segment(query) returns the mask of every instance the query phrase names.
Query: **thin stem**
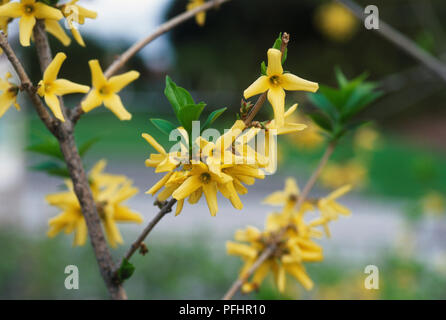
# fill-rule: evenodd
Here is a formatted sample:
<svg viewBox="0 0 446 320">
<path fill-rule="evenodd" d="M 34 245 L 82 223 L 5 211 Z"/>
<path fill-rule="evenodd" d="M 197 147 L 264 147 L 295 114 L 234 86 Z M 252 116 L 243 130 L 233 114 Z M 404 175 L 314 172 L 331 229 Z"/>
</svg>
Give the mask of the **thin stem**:
<svg viewBox="0 0 446 320">
<path fill-rule="evenodd" d="M 264 93 L 260 95 L 254 106 L 251 110 L 247 117 L 244 121 L 246 126 L 250 126 L 251 123 L 264 104 L 267 98 L 267 92 L 264 92 Z M 282 36 L 281 52 L 284 53 L 286 48 L 287 48 L 290 38 L 289 34 L 285 32 L 284 32 Z"/>
<path fill-rule="evenodd" d="M 124 259 L 125 259 L 129 260 L 136 251 L 147 237 L 149 234 L 162 218 L 167 214 L 172 211 L 173 204 L 174 205 L 177 201 L 176 199 L 172 199 L 164 205 L 156 216 L 151 220 L 147 226 L 140 235 L 130 247 L 126 254 L 125 253 Z"/>
<path fill-rule="evenodd" d="M 214 8 L 218 8 L 218 6 L 231 0 L 212 0 L 192 10 L 190 10 L 178 15 L 159 26 L 154 32 L 134 44 L 113 62 L 104 73 L 106 77 L 110 77 L 116 73 L 120 69 L 134 56 L 142 49 L 156 39 L 179 25 L 192 18 L 198 13 L 207 11 Z M 84 112 L 83 111 L 81 105 L 78 105 L 72 114 L 72 120 L 75 125 Z"/>
<path fill-rule="evenodd" d="M 230 300 L 240 289 L 243 285 L 254 273 L 262 264 L 264 262 L 272 256 L 276 249 L 281 237 L 286 231 L 287 227 L 286 227 L 279 231 L 277 238 L 276 236 L 277 241 L 272 242 L 269 246 L 264 249 L 261 254 L 251 267 L 247 271 L 244 276 L 237 279 L 230 288 L 227 292 L 222 299 L 225 300 Z M 296 210 L 299 211 L 304 203 L 319 177 L 323 169 L 327 163 L 333 153 L 335 149 L 336 144 L 335 142 L 331 142 L 326 149 L 317 167 L 310 178 L 307 182 L 301 194 L 299 195 L 297 204 L 296 205 Z"/>
<path fill-rule="evenodd" d="M 427 52 L 419 48 L 419 46 L 410 39 L 388 24 L 380 19 L 379 24 L 379 28 L 375 31 L 379 34 L 423 64 L 430 70 L 446 82 L 446 66 L 438 59 Z M 358 19 L 363 20 L 365 19 L 364 9 L 353 1 L 351 0 L 335 0 L 351 11 Z"/>
</svg>

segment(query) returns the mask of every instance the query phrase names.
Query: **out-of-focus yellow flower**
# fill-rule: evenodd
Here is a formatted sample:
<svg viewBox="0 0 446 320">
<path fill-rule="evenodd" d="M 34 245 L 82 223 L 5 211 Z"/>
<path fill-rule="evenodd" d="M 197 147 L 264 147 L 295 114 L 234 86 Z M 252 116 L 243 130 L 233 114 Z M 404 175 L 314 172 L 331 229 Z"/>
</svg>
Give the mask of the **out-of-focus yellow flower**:
<svg viewBox="0 0 446 320">
<path fill-rule="evenodd" d="M 429 191 L 421 200 L 422 208 L 424 213 L 430 214 L 437 215 L 444 213 L 446 210 L 446 199 L 445 195 L 442 194 L 437 191 Z"/>
<path fill-rule="evenodd" d="M 125 108 L 122 103 L 121 99 L 118 94 L 120 91 L 130 83 L 139 78 L 140 73 L 136 71 L 132 71 L 116 76 L 114 76 L 108 79 L 104 75 L 98 60 L 91 60 L 89 63 L 91 71 L 93 88 L 82 103 L 82 108 L 84 112 L 88 112 L 104 103 L 106 107 L 112 111 L 120 120 L 131 120 L 131 115 Z"/>
<path fill-rule="evenodd" d="M 0 96 L 0 119 L 13 104 L 17 110 L 20 110 L 20 107 L 17 102 L 17 96 L 19 91 L 19 87 L 15 84 L 12 83 L 8 80 L 13 76 L 8 72 L 7 72 L 4 79 L 0 79 L 0 91 L 2 92 Z"/>
<path fill-rule="evenodd" d="M 187 6 L 187 11 L 189 11 L 201 6 L 205 3 L 205 0 L 189 0 L 189 2 Z M 206 18 L 206 12 L 204 11 L 202 11 L 195 16 L 196 22 L 200 27 L 204 26 Z"/>
<path fill-rule="evenodd" d="M 315 16 L 315 23 L 322 33 L 330 39 L 339 42 L 344 42 L 351 39 L 357 30 L 359 24 L 357 20 L 350 11 L 340 4 L 333 2 L 332 2 L 321 5 L 317 10 Z"/>
<path fill-rule="evenodd" d="M 302 123 L 306 125 L 306 128 L 298 134 L 292 135 L 287 136 L 288 140 L 294 143 L 299 147 L 303 149 L 312 150 L 318 148 L 323 143 L 324 139 L 320 132 L 320 130 L 317 125 L 314 124 L 314 122 L 300 114 L 291 114 L 288 121 L 296 123 Z"/>
<path fill-rule="evenodd" d="M 278 128 L 283 127 L 285 123 L 285 90 L 292 91 L 303 91 L 316 92 L 318 89 L 318 84 L 298 77 L 290 73 L 284 73 L 282 65 L 282 54 L 280 50 L 272 48 L 268 50 L 268 59 L 267 76 L 263 75 L 244 91 L 244 97 L 247 99 L 253 96 L 266 92 L 268 92 L 268 99 L 272 106 L 274 111 L 275 125 Z"/>
<path fill-rule="evenodd" d="M 44 19 L 59 20 L 63 18 L 61 11 L 57 9 L 44 4 L 44 3 L 33 0 L 21 0 L 21 2 L 10 2 L 0 6 L 0 17 L 18 18 L 20 17 L 19 27 L 20 31 L 20 42 L 22 46 L 29 46 L 33 29 L 36 23 L 36 19 Z"/>
<path fill-rule="evenodd" d="M 331 211 L 340 212 L 341 206 L 333 201 L 347 190 L 337 190 L 325 198 L 318 200 L 307 200 L 298 212 L 295 207 L 300 193 L 296 181 L 290 177 L 286 181 L 284 190 L 275 192 L 266 198 L 264 203 L 284 206 L 281 212 L 268 215 L 265 224 L 265 230 L 261 231 L 253 227 L 248 227 L 243 230 L 238 230 L 235 235 L 235 242 L 228 241 L 226 246 L 228 254 L 240 256 L 244 263 L 239 276 L 244 282 L 242 292 L 247 293 L 258 289 L 270 271 L 273 273 L 279 291 L 284 292 L 286 284 L 286 274 L 289 274 L 295 278 L 309 291 L 314 285 L 305 270 L 304 263 L 323 261 L 323 249 L 312 239 L 323 237 L 321 231 L 315 228 L 334 219 Z M 272 255 L 262 263 L 249 279 L 247 272 L 267 248 L 274 251 Z M 319 222 L 315 220 L 311 223 L 307 223 L 304 218 L 306 212 L 314 210 L 313 202 L 319 205 L 322 216 Z M 330 210 L 330 217 L 324 216 L 323 211 Z"/>
<path fill-rule="evenodd" d="M 358 129 L 354 137 L 354 143 L 355 147 L 368 151 L 372 151 L 376 149 L 379 139 L 380 136 L 377 130 L 374 129 L 369 126 Z"/>
<path fill-rule="evenodd" d="M 89 178 L 92 188 L 93 195 L 101 221 L 104 227 L 107 238 L 111 246 L 115 247 L 123 242 L 121 234 L 115 222 L 132 222 L 141 223 L 143 219 L 141 215 L 133 211 L 122 203 L 136 194 L 139 190 L 132 186 L 132 181 L 123 176 L 110 175 L 103 172 L 105 165 L 105 161 L 99 161 L 91 171 Z M 45 200 L 51 205 L 59 208 L 63 211 L 57 216 L 49 220 L 49 227 L 48 236 L 53 237 L 63 230 L 67 234 L 75 232 L 73 245 L 80 246 L 85 244 L 87 237 L 87 226 L 77 198 L 73 190 L 73 186 L 72 182 L 68 180 L 66 184 L 68 191 L 48 195 Z"/>
<path fill-rule="evenodd" d="M 74 0 L 62 5 L 60 8 L 66 20 L 68 26 L 71 31 L 73 36 L 80 46 L 85 47 L 85 43 L 79 31 L 74 24 L 79 24 L 83 25 L 86 18 L 93 19 L 97 19 L 97 14 L 95 11 L 89 10 L 81 6 L 77 5 L 78 0 Z"/>
<path fill-rule="evenodd" d="M 90 88 L 84 85 L 80 85 L 65 79 L 57 79 L 58 74 L 62 65 L 66 58 L 65 53 L 58 53 L 45 71 L 43 76 L 43 80 L 40 81 L 38 87 L 38 94 L 45 99 L 45 101 L 57 119 L 63 122 L 65 121 L 60 105 L 58 97 L 68 94 L 75 93 L 87 93 Z"/>
<path fill-rule="evenodd" d="M 321 213 L 321 217 L 314 220 L 309 223 L 309 225 L 314 226 L 322 225 L 327 237 L 331 237 L 330 231 L 328 227 L 328 222 L 338 219 L 339 215 L 349 216 L 351 213 L 349 209 L 334 201 L 338 198 L 342 196 L 350 191 L 352 187 L 350 185 L 346 185 L 334 191 L 327 196 L 318 200 L 317 205 L 318 208 Z"/>
<path fill-rule="evenodd" d="M 344 164 L 338 164 L 330 163 L 326 166 L 321 175 L 320 180 L 323 185 L 328 188 L 338 188 L 344 185 L 348 184 L 354 187 L 362 187 L 366 183 L 368 170 L 362 163 L 356 160 L 352 160 Z"/>
<path fill-rule="evenodd" d="M 0 29 L 6 36 L 8 33 L 8 26 L 9 24 L 12 20 L 12 18 L 5 16 L 0 16 Z M 10 0 L 0 0 L 0 6 L 10 2 Z M 3 52 L 3 50 L 1 47 L 0 50 L 0 56 Z"/>
</svg>

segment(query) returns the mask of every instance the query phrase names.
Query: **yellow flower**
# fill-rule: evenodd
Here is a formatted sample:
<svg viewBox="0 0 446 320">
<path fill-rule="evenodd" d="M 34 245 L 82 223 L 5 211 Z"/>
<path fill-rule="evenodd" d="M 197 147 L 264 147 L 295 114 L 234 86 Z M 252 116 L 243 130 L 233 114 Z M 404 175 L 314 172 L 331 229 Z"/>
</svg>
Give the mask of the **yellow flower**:
<svg viewBox="0 0 446 320">
<path fill-rule="evenodd" d="M 59 40 L 64 46 L 68 46 L 71 44 L 71 40 L 65 32 L 62 27 L 57 20 L 49 19 L 45 19 L 44 24 L 45 22 L 45 28 L 47 32 L 51 34 Z"/>
<path fill-rule="evenodd" d="M 298 104 L 295 104 L 287 110 L 284 114 L 285 123 L 282 127 L 278 127 L 275 120 L 272 120 L 269 124 L 265 125 L 268 130 L 277 130 L 277 135 L 280 135 L 293 133 L 301 131 L 306 129 L 307 125 L 306 124 L 294 123 L 295 118 L 292 117 L 293 113 L 297 110 Z M 291 120 L 290 122 L 287 120 Z"/>
<path fill-rule="evenodd" d="M 364 150 L 371 151 L 375 150 L 378 143 L 379 137 L 379 133 L 374 129 L 368 126 L 366 127 L 360 128 L 356 133 L 354 137 L 354 143 L 355 147 L 359 148 Z"/>
<path fill-rule="evenodd" d="M 112 111 L 120 120 L 131 120 L 131 115 L 125 108 L 122 103 L 121 99 L 118 94 L 122 89 L 130 83 L 139 78 L 139 72 L 135 71 L 130 71 L 126 73 L 107 79 L 103 73 L 98 60 L 91 60 L 89 63 L 91 71 L 93 88 L 82 103 L 82 108 L 84 112 L 88 112 L 104 103 L 106 107 Z"/>
<path fill-rule="evenodd" d="M 205 3 L 205 0 L 190 0 L 187 6 L 187 11 L 189 11 L 201 6 Z M 204 26 L 206 17 L 206 12 L 204 11 L 202 11 L 195 16 L 196 20 L 196 23 L 200 26 Z"/>
<path fill-rule="evenodd" d="M 282 206 L 286 204 L 291 201 L 292 202 L 296 202 L 299 195 L 300 191 L 295 179 L 291 178 L 287 178 L 285 184 L 285 189 L 282 191 L 277 191 L 271 194 L 263 200 L 263 204 L 267 204 L 275 206 Z"/>
<path fill-rule="evenodd" d="M 43 79 L 39 82 L 38 93 L 41 97 L 44 97 L 47 104 L 52 111 L 56 118 L 63 122 L 65 121 L 60 105 L 58 97 L 68 94 L 75 93 L 86 93 L 89 91 L 89 87 L 84 85 L 80 85 L 65 79 L 57 79 L 58 74 L 62 65 L 66 58 L 65 53 L 58 53 L 44 72 Z"/>
<path fill-rule="evenodd" d="M 146 133 L 143 133 L 142 136 L 155 150 L 159 152 L 158 154 L 151 154 L 149 159 L 146 160 L 145 163 L 147 167 L 156 167 L 155 173 L 164 172 L 168 172 L 174 170 L 183 160 L 181 153 L 167 153 L 163 147 L 150 135 Z"/>
<path fill-rule="evenodd" d="M 289 136 L 288 135 L 288 139 L 292 142 L 296 144 L 300 147 L 304 149 L 311 150 L 318 148 L 322 143 L 324 139 L 320 132 L 320 130 L 318 126 L 314 124 L 314 122 L 300 114 L 294 114 L 289 116 L 289 122 L 295 122 L 302 123 L 306 124 L 307 128 L 298 134 Z"/>
<path fill-rule="evenodd" d="M 328 227 L 328 222 L 335 220 L 337 220 L 340 214 L 346 216 L 351 215 L 351 211 L 347 208 L 334 201 L 338 198 L 349 192 L 351 189 L 351 185 L 347 185 L 337 189 L 324 198 L 319 199 L 317 206 L 321 213 L 321 217 L 314 220 L 309 223 L 310 226 L 314 226 L 323 225 L 327 237 L 330 237 L 330 231 Z"/>
<path fill-rule="evenodd" d="M 317 26 L 324 35 L 335 41 L 344 42 L 352 38 L 356 31 L 358 26 L 358 22 L 351 12 L 343 6 L 334 2 L 321 5 L 317 10 L 315 16 L 315 21 Z"/>
<path fill-rule="evenodd" d="M 7 110 L 13 105 L 14 105 L 17 110 L 20 110 L 20 107 L 17 102 L 17 97 L 19 90 L 18 86 L 7 80 L 13 76 L 9 73 L 9 72 L 5 74 L 5 79 L 0 79 L 0 91 L 3 91 L 2 92 L 0 96 L 0 118 L 4 115 Z"/>
<path fill-rule="evenodd" d="M 282 54 L 280 50 L 274 49 L 268 49 L 268 59 L 267 76 L 263 75 L 259 78 L 249 87 L 244 92 L 245 99 L 268 91 L 268 98 L 273 108 L 277 128 L 283 127 L 285 122 L 284 116 L 285 112 L 284 108 L 285 104 L 285 90 L 289 90 L 293 91 L 300 90 L 312 92 L 316 92 L 318 89 L 318 84 L 314 82 L 308 81 L 298 77 L 290 73 L 284 73 L 282 65 Z"/>
<path fill-rule="evenodd" d="M 22 46 L 29 46 L 32 33 L 34 27 L 37 19 L 46 19 L 59 20 L 63 18 L 62 13 L 57 9 L 44 4 L 41 2 L 37 2 L 34 0 L 21 0 L 21 3 L 11 2 L 0 6 L 0 16 L 4 17 L 15 18 L 20 17 L 19 27 L 20 29 L 20 42 Z"/>
<path fill-rule="evenodd" d="M 81 35 L 76 27 L 74 23 L 80 24 L 84 24 L 86 18 L 93 19 L 97 19 L 97 13 L 93 11 L 87 9 L 81 6 L 77 5 L 78 0 L 73 0 L 61 6 L 61 10 L 66 19 L 68 26 L 71 31 L 73 36 L 80 46 L 85 47 L 85 43 Z"/>
<path fill-rule="evenodd" d="M 130 198 L 138 192 L 138 189 L 132 186 L 132 182 L 123 176 L 113 176 L 102 172 L 105 166 L 105 161 L 100 161 L 92 170 L 89 176 L 92 186 L 93 196 L 108 240 L 111 246 L 114 247 L 124 242 L 115 222 L 131 222 L 142 223 L 142 216 L 126 207 L 121 203 Z M 85 244 L 87 237 L 87 227 L 77 198 L 73 190 L 73 186 L 71 181 L 66 182 L 68 191 L 49 195 L 45 198 L 50 205 L 57 207 L 63 211 L 57 216 L 49 220 L 49 227 L 48 236 L 53 237 L 62 231 L 68 234 L 73 232 L 75 233 L 73 245 L 80 246 Z"/>
<path fill-rule="evenodd" d="M 366 182 L 367 176 L 367 168 L 359 161 L 354 159 L 349 161 L 345 164 L 328 164 L 323 171 L 320 178 L 322 185 L 328 188 L 338 188 L 344 185 L 348 184 L 354 187 L 359 187 L 363 186 Z"/>
<path fill-rule="evenodd" d="M 172 197 L 179 201 L 184 199 L 189 196 L 195 191 L 202 189 L 206 199 L 211 215 L 215 216 L 218 211 L 217 197 L 218 185 L 224 185 L 232 180 L 230 176 L 223 173 L 221 175 L 217 175 L 210 171 L 208 167 L 202 163 L 197 164 L 191 164 L 192 168 L 186 180 L 172 193 Z"/>
<path fill-rule="evenodd" d="M 0 16 L 0 29 L 6 36 L 8 33 L 8 27 L 9 23 L 13 20 L 10 17 L 4 16 Z M 5 5 L 3 4 L 9 3 L 10 0 L 0 0 L 0 6 Z M 3 51 L 0 47 L 0 54 L 4 53 L 3 52 Z"/>
</svg>

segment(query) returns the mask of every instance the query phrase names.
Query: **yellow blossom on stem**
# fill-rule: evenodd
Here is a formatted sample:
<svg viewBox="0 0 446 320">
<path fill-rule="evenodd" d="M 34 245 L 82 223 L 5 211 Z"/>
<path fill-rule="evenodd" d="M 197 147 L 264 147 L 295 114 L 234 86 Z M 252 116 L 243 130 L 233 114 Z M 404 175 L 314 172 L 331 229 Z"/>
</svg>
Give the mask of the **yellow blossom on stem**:
<svg viewBox="0 0 446 320">
<path fill-rule="evenodd" d="M 268 50 L 268 66 L 266 71 L 267 75 L 263 75 L 244 91 L 244 97 L 247 99 L 253 96 L 266 92 L 268 92 L 268 99 L 272 106 L 274 111 L 274 115 L 277 128 L 283 127 L 285 123 L 285 90 L 292 91 L 303 91 L 316 92 L 318 89 L 318 84 L 298 77 L 290 73 L 284 73 L 282 65 L 282 54 L 280 50 L 272 48 Z"/>
<path fill-rule="evenodd" d="M 12 18 L 5 16 L 0 16 L 0 29 L 6 36 L 8 33 L 8 26 L 9 24 L 12 20 Z M 10 2 L 10 0 L 0 0 L 0 6 Z M 1 47 L 0 49 L 0 54 L 4 53 L 3 52 L 3 50 Z"/>
<path fill-rule="evenodd" d="M 132 222 L 141 223 L 143 219 L 141 215 L 133 211 L 122 203 L 136 194 L 139 190 L 132 186 L 132 182 L 123 176 L 116 176 L 104 173 L 105 161 L 100 161 L 90 172 L 89 179 L 91 182 L 93 195 L 101 221 L 104 227 L 107 238 L 111 246 L 115 247 L 123 242 L 121 234 L 115 222 Z M 46 199 L 49 204 L 63 210 L 59 215 L 49 220 L 49 227 L 48 236 L 53 237 L 62 231 L 68 234 L 74 232 L 74 238 L 73 245 L 78 246 L 84 245 L 87 239 L 87 226 L 78 201 L 73 189 L 73 185 L 71 181 L 66 181 L 67 191 L 48 195 Z"/>
<path fill-rule="evenodd" d="M 90 60 L 89 65 L 91 70 L 93 87 L 89 94 L 82 102 L 82 108 L 84 112 L 88 112 L 95 108 L 96 108 L 103 104 L 109 109 L 121 120 L 130 120 L 132 116 L 125 108 L 118 94 L 120 91 L 130 83 L 139 78 L 140 73 L 136 71 L 132 71 L 116 76 L 114 76 L 109 79 L 106 78 L 102 70 L 98 60 Z"/>
<path fill-rule="evenodd" d="M 39 83 L 38 90 L 38 94 L 45 99 L 45 101 L 57 119 L 63 122 L 65 121 L 58 97 L 68 94 L 77 93 L 87 93 L 90 88 L 84 85 L 80 85 L 65 79 L 57 79 L 58 74 L 62 65 L 66 58 L 65 53 L 58 53 L 44 72 L 43 79 Z"/>
<path fill-rule="evenodd" d="M 344 164 L 328 164 L 324 169 L 322 173 L 320 179 L 323 186 L 330 188 L 338 188 L 342 186 L 348 184 L 353 186 L 351 187 L 359 187 L 363 186 L 366 182 L 367 176 L 367 169 L 363 163 L 359 160 L 353 159 Z"/>
<path fill-rule="evenodd" d="M 36 19 L 46 19 L 59 20 L 63 18 L 61 11 L 57 9 L 44 4 L 44 3 L 33 0 L 21 0 L 20 3 L 16 2 L 10 2 L 0 6 L 0 16 L 12 18 L 20 18 L 19 26 L 20 32 L 20 42 L 22 46 L 29 46 L 33 29 L 36 23 Z"/>
<path fill-rule="evenodd" d="M 280 127 L 276 125 L 276 120 L 273 120 L 265 126 L 269 130 L 277 130 L 277 135 L 280 135 L 293 133 L 301 131 L 306 129 L 307 125 L 306 124 L 296 123 L 293 122 L 294 118 L 292 117 L 293 113 L 297 110 L 298 104 L 295 104 L 287 110 L 284 114 L 284 117 L 285 121 L 284 125 Z M 287 121 L 290 120 L 292 121 Z"/>
<path fill-rule="evenodd" d="M 68 46 L 71 44 L 71 40 L 57 20 L 49 19 L 45 19 L 44 23 L 46 31 L 52 35 L 60 41 L 64 46 Z"/>
<path fill-rule="evenodd" d="M 189 0 L 189 2 L 187 6 L 187 11 L 189 11 L 201 6 L 205 3 L 205 0 Z M 199 26 L 204 26 L 206 18 L 206 12 L 202 11 L 195 16 L 196 22 Z"/>
<path fill-rule="evenodd" d="M 0 119 L 13 104 L 17 110 L 20 110 L 20 107 L 17 102 L 17 96 L 19 91 L 19 87 L 7 80 L 13 76 L 9 72 L 5 74 L 5 79 L 0 79 L 0 91 L 2 92 L 0 96 Z"/>
<path fill-rule="evenodd" d="M 97 19 L 97 14 L 95 11 L 89 10 L 81 6 L 77 5 L 78 0 L 73 0 L 61 6 L 61 10 L 66 20 L 68 26 L 71 31 L 73 36 L 80 46 L 85 47 L 85 43 L 79 31 L 74 24 L 84 24 L 86 18 L 93 19 Z"/>
</svg>

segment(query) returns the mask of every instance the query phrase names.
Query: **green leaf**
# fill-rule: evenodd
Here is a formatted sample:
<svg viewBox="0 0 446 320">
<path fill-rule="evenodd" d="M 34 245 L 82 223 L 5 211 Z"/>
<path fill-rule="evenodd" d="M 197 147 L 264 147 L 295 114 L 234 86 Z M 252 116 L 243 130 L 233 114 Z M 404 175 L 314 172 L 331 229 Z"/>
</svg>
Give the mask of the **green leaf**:
<svg viewBox="0 0 446 320">
<path fill-rule="evenodd" d="M 169 121 L 162 119 L 150 119 L 151 122 L 162 132 L 168 136 L 170 135 L 170 133 L 176 129 L 176 126 Z"/>
<path fill-rule="evenodd" d="M 71 176 L 70 175 L 68 169 L 64 166 L 63 166 L 56 162 L 50 161 L 46 161 L 48 162 L 43 162 L 37 165 L 31 167 L 31 170 L 45 172 L 50 175 L 67 178 Z"/>
<path fill-rule="evenodd" d="M 262 61 L 261 66 L 261 75 L 262 75 L 266 76 L 267 74 L 267 69 L 265 61 Z"/>
<path fill-rule="evenodd" d="M 316 107 L 320 109 L 325 113 L 334 121 L 335 121 L 339 118 L 339 114 L 337 108 L 328 100 L 326 96 L 321 93 L 317 93 L 313 94 L 309 94 L 307 95 L 310 102 L 313 103 Z"/>
<path fill-rule="evenodd" d="M 214 111 L 210 114 L 201 129 L 203 131 L 206 129 L 219 117 L 228 109 L 226 107 Z"/>
<path fill-rule="evenodd" d="M 325 114 L 321 112 L 318 112 L 309 114 L 308 115 L 318 126 L 326 131 L 331 132 L 333 131 L 333 124 L 329 117 Z"/>
<path fill-rule="evenodd" d="M 187 105 L 181 108 L 179 115 L 179 120 L 181 124 L 187 132 L 189 134 L 189 138 L 191 136 L 192 126 L 192 122 L 195 121 L 199 120 L 199 118 L 203 110 L 206 105 L 205 103 L 200 103 L 198 104 L 193 104 Z"/>
<path fill-rule="evenodd" d="M 134 265 L 130 263 L 127 259 L 124 258 L 119 269 L 118 268 L 117 274 L 120 281 L 124 281 L 130 278 L 133 274 L 135 270 L 135 269 Z"/>
<path fill-rule="evenodd" d="M 342 71 L 338 65 L 336 68 L 335 66 L 335 73 L 338 84 L 340 88 L 341 88 L 345 87 L 348 83 L 348 81 Z"/>
<path fill-rule="evenodd" d="M 186 89 L 179 87 L 173 82 L 169 76 L 166 76 L 166 87 L 164 93 L 167 98 L 172 106 L 178 119 L 179 117 L 180 111 L 184 106 L 189 105 L 195 104 L 194 100 L 190 94 Z"/>
<path fill-rule="evenodd" d="M 79 155 L 82 157 L 90 150 L 93 145 L 97 143 L 100 139 L 99 137 L 95 137 L 83 143 L 79 148 Z"/>
<path fill-rule="evenodd" d="M 29 146 L 25 149 L 28 151 L 40 154 L 49 156 L 64 161 L 64 158 L 60 150 L 60 148 L 57 142 L 55 141 L 48 140 L 46 142 L 34 145 Z"/>
</svg>

